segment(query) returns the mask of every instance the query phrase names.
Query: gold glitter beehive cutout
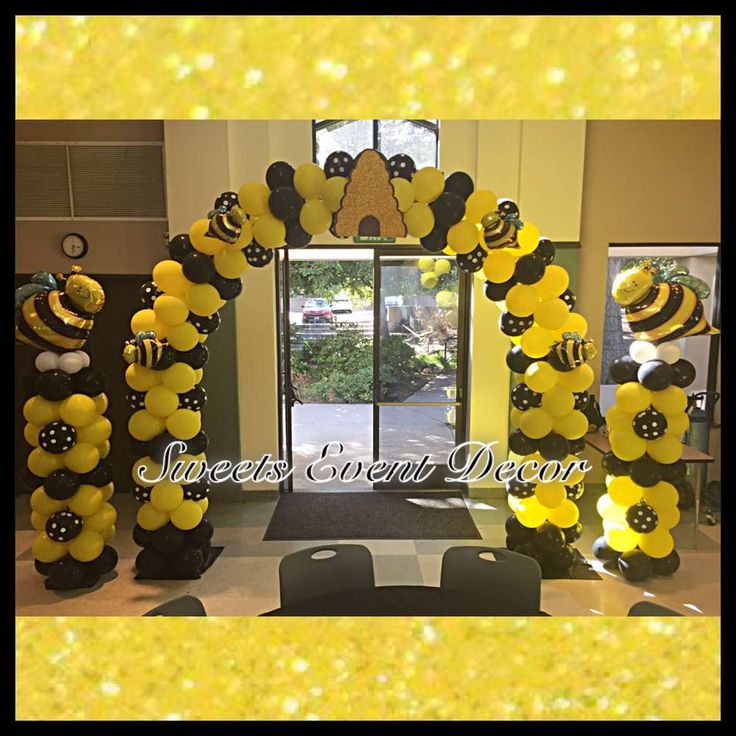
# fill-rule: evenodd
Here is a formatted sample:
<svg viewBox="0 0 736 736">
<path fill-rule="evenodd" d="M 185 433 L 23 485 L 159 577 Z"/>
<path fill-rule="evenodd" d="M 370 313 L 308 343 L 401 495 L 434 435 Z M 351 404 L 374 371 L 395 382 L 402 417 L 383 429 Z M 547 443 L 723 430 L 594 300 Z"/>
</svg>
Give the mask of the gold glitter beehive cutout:
<svg viewBox="0 0 736 736">
<path fill-rule="evenodd" d="M 392 187 L 385 157 L 376 150 L 365 150 L 358 155 L 351 173 L 336 217 L 335 232 L 338 237 L 348 237 L 358 235 L 388 237 L 406 237 L 406 228 Z"/>
</svg>

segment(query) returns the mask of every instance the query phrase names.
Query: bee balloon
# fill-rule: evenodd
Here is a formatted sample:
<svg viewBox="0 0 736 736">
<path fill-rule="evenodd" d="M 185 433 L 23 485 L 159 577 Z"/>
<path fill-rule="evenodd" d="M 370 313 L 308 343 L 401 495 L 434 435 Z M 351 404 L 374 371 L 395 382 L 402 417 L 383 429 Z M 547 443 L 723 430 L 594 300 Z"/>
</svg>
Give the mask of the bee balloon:
<svg viewBox="0 0 736 736">
<path fill-rule="evenodd" d="M 209 213 L 210 220 L 209 235 L 216 237 L 225 242 L 231 244 L 235 243 L 240 235 L 243 224 L 247 218 L 246 214 L 239 206 L 234 206 L 229 209 L 224 205 L 221 206 Z"/>
<path fill-rule="evenodd" d="M 571 333 L 567 332 L 562 334 L 562 339 L 550 347 L 551 348 L 548 361 L 553 368 L 560 371 L 569 371 L 592 359 L 596 356 L 597 352 L 591 340 L 585 340 L 577 333 Z"/>
<path fill-rule="evenodd" d="M 101 311 L 105 303 L 105 294 L 101 285 L 95 280 L 81 273 L 81 268 L 75 265 L 66 279 L 61 273 L 55 276 L 46 272 L 39 272 L 33 275 L 30 283 L 17 288 L 15 292 L 15 340 L 43 350 L 59 352 L 81 349 L 86 343 L 94 322 L 94 315 Z"/>
<path fill-rule="evenodd" d="M 690 274 L 686 268 L 678 265 L 672 258 L 657 259 L 640 259 L 630 262 L 615 278 L 612 287 L 613 298 L 623 309 L 623 331 L 632 334 L 635 339 L 658 343 L 696 335 L 713 335 L 721 332 L 709 324 L 705 316 L 702 299 L 709 297 L 710 289 L 706 283 Z"/>
<path fill-rule="evenodd" d="M 166 361 L 167 354 L 171 351 L 168 344 L 160 341 L 156 338 L 156 333 L 152 331 L 141 331 L 136 334 L 135 337 L 127 341 L 124 346 L 122 355 L 124 360 L 129 364 L 135 363 L 144 367 L 151 368 L 163 367 L 162 362 Z"/>
</svg>

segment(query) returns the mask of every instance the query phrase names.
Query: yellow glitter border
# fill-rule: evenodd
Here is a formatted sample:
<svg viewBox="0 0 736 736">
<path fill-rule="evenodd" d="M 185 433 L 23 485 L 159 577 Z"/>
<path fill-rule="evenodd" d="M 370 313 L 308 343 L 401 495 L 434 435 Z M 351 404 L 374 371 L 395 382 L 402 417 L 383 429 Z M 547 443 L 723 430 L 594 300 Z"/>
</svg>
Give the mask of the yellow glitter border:
<svg viewBox="0 0 736 736">
<path fill-rule="evenodd" d="M 518 118 L 719 118 L 720 20 L 717 16 L 233 16 L 18 16 L 16 22 L 17 116 L 24 119 L 151 118 L 442 118 L 447 119 Z"/>
</svg>

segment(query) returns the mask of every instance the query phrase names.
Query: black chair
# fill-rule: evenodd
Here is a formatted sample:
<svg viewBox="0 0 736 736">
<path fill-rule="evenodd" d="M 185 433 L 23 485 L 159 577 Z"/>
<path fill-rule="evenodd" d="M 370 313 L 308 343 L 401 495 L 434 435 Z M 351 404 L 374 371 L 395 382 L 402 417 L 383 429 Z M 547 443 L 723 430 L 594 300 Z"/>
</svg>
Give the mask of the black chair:
<svg viewBox="0 0 736 736">
<path fill-rule="evenodd" d="M 186 595 L 161 604 L 142 615 L 147 616 L 206 616 L 206 612 L 202 603 L 197 597 Z"/>
<path fill-rule="evenodd" d="M 440 588 L 461 591 L 483 601 L 498 615 L 539 615 L 541 598 L 541 569 L 538 563 L 530 557 L 504 549 L 478 546 L 463 546 L 447 548 L 442 559 Z"/>
<path fill-rule="evenodd" d="M 628 612 L 628 616 L 657 616 L 661 617 L 668 616 L 683 616 L 683 614 L 658 604 L 647 601 L 642 601 L 633 605 Z"/>
<path fill-rule="evenodd" d="M 327 594 L 352 590 L 363 590 L 375 587 L 373 563 L 370 551 L 364 545 L 344 544 L 337 544 L 308 548 L 285 556 L 281 561 L 279 567 L 279 576 L 281 605 L 285 606 L 301 600 Z"/>
</svg>

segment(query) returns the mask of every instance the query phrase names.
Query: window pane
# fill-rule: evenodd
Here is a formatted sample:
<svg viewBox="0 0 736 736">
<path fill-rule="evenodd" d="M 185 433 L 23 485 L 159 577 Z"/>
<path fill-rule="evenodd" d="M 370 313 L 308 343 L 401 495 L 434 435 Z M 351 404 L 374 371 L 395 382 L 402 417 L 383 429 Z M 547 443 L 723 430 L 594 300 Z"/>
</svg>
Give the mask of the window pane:
<svg viewBox="0 0 736 736">
<path fill-rule="evenodd" d="M 322 167 L 330 154 L 337 151 L 344 151 L 354 156 L 366 149 L 373 147 L 372 121 L 368 120 L 358 120 L 354 121 L 338 121 L 316 131 L 315 156 L 317 164 Z"/>
<path fill-rule="evenodd" d="M 437 137 L 435 132 L 410 121 L 402 120 L 379 120 L 378 148 L 388 159 L 397 154 L 404 153 L 412 157 L 418 169 L 429 166 L 437 166 Z"/>
</svg>

